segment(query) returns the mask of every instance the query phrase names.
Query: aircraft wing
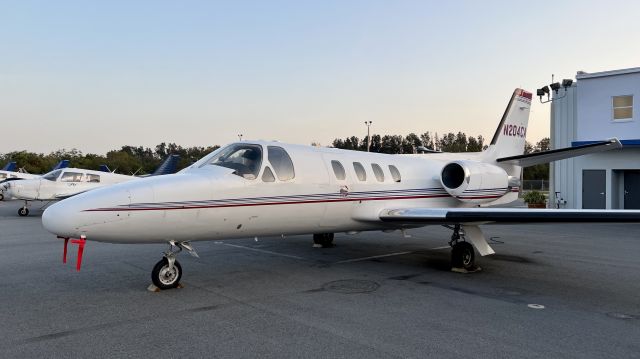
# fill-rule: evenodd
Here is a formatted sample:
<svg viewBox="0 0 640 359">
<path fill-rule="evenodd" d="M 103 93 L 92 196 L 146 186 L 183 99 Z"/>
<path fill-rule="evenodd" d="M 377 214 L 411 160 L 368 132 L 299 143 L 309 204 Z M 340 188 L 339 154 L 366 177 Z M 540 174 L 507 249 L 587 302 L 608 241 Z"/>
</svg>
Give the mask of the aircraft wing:
<svg viewBox="0 0 640 359">
<path fill-rule="evenodd" d="M 90 190 L 88 189 L 80 192 L 69 194 L 58 194 L 54 195 L 54 199 L 56 200 L 60 200 L 75 196 L 86 192 Z"/>
<path fill-rule="evenodd" d="M 526 167 L 574 157 L 594 153 L 606 151 L 623 147 L 618 139 L 614 138 L 608 140 L 596 142 L 580 146 L 558 149 L 535 153 L 500 158 L 496 160 L 498 163 L 511 164 Z"/>
<path fill-rule="evenodd" d="M 477 224 L 500 223 L 514 224 L 519 223 L 543 223 L 560 222 L 564 223 L 597 222 L 617 222 L 640 223 L 640 210 L 583 210 L 561 209 L 535 209 L 513 208 L 409 208 L 405 209 L 384 209 L 379 216 L 381 221 L 410 224 Z"/>
</svg>

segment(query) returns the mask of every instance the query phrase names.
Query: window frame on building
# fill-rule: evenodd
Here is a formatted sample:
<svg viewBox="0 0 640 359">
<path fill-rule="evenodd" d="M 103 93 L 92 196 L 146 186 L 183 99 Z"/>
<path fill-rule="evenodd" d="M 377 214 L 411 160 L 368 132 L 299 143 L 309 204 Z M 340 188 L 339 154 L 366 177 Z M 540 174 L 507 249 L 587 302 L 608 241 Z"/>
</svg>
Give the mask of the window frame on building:
<svg viewBox="0 0 640 359">
<path fill-rule="evenodd" d="M 627 122 L 633 120 L 633 94 L 628 94 L 626 95 L 620 95 L 612 96 L 611 99 L 612 113 L 611 111 L 612 121 L 615 122 Z M 620 105 L 616 106 L 616 99 L 628 98 L 626 97 L 630 98 L 631 101 L 629 105 L 621 106 Z M 624 117 L 616 118 L 616 110 L 626 110 L 630 110 L 629 117 Z M 617 111 L 620 112 L 622 111 Z"/>
</svg>

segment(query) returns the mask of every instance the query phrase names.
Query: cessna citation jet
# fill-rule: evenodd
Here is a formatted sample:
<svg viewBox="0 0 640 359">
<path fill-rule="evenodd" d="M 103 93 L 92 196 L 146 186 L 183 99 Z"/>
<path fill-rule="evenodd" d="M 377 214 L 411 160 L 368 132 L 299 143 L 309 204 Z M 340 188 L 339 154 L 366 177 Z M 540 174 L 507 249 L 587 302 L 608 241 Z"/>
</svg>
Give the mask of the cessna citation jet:
<svg viewBox="0 0 640 359">
<path fill-rule="evenodd" d="M 28 206 L 30 201 L 42 201 L 46 202 L 45 207 L 52 201 L 56 201 L 98 188 L 123 182 L 139 178 L 140 177 L 118 174 L 110 172 L 89 170 L 74 168 L 65 168 L 61 169 L 56 169 L 42 176 L 32 179 L 25 180 L 17 182 L 3 183 L 0 187 L 6 192 L 8 197 L 20 200 L 24 200 L 24 206 L 18 210 L 19 216 L 28 216 L 29 212 Z M 162 175 L 175 172 L 179 156 L 177 155 L 170 155 L 150 176 Z"/>
<path fill-rule="evenodd" d="M 183 249 L 196 256 L 191 241 L 218 240 L 257 236 L 311 234 L 317 244 L 330 245 L 334 233 L 380 230 L 390 231 L 432 225 L 444 225 L 452 228 L 452 267 L 470 271 L 474 269 L 475 249 L 482 256 L 494 253 L 482 234 L 479 224 L 510 222 L 590 222 L 605 221 L 640 222 L 640 211 L 616 211 L 484 208 L 482 206 L 508 203 L 517 199 L 522 167 L 620 147 L 620 142 L 615 139 L 579 147 L 523 155 L 532 94 L 517 88 L 513 94 L 489 148 L 480 153 L 395 155 L 362 152 L 260 141 L 243 141 L 220 148 L 176 174 L 137 180 L 87 192 L 52 205 L 42 215 L 43 227 L 64 240 L 64 263 L 66 259 L 68 242 L 79 245 L 76 269 L 80 270 L 82 255 L 87 240 L 115 243 L 169 243 L 169 249 L 151 271 L 153 284 L 162 289 L 177 287 L 182 275 L 182 268 L 175 255 Z"/>
<path fill-rule="evenodd" d="M 2 183 L 19 180 L 32 179 L 39 178 L 42 176 L 38 174 L 31 174 L 26 172 L 22 169 L 15 171 L 17 166 L 16 162 L 9 162 L 0 172 L 0 183 Z M 69 162 L 68 160 L 63 160 L 54 166 L 52 170 L 54 170 L 67 167 Z M 4 192 L 5 188 L 4 186 L 0 185 L 0 201 L 4 200 L 5 198 Z M 9 195 L 8 198 L 12 198 Z"/>
</svg>

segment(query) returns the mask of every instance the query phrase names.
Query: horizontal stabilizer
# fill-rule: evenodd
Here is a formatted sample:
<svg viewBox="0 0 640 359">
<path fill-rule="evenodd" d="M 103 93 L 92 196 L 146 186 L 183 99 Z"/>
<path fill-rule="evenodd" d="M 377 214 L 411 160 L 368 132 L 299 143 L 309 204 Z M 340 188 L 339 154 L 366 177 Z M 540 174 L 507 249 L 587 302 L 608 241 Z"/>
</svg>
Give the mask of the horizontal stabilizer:
<svg viewBox="0 0 640 359">
<path fill-rule="evenodd" d="M 16 170 L 17 166 L 17 163 L 13 161 L 8 163 L 0 170 L 12 172 Z"/>
<path fill-rule="evenodd" d="M 574 157 L 621 148 L 623 146 L 617 138 L 607 140 L 575 147 L 571 147 L 535 153 L 500 158 L 496 160 L 499 163 L 510 164 L 525 167 L 537 165 Z"/>
<path fill-rule="evenodd" d="M 408 208 L 406 209 L 393 209 L 383 210 L 380 215 L 381 221 L 411 224 L 415 223 L 426 224 L 457 224 L 472 223 L 476 224 L 497 223 L 550 223 L 554 222 L 575 223 L 587 222 L 591 223 L 598 222 L 629 222 L 640 223 L 640 210 L 582 210 L 560 209 L 534 209 L 512 208 Z"/>
</svg>

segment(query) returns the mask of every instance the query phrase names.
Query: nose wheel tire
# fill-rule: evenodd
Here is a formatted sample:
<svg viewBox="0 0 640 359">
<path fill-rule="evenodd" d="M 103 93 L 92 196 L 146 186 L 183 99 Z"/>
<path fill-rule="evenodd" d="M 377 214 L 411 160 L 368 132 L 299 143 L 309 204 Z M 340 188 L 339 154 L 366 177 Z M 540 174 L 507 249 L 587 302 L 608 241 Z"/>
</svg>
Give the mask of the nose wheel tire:
<svg viewBox="0 0 640 359">
<path fill-rule="evenodd" d="M 322 233 L 320 234 L 314 234 L 313 237 L 314 247 L 329 248 L 334 247 L 333 243 L 334 235 L 333 233 Z"/>
<path fill-rule="evenodd" d="M 18 211 L 19 216 L 24 217 L 29 215 L 29 209 L 24 207 L 22 209 L 21 207 Z"/>
<path fill-rule="evenodd" d="M 169 267 L 169 263 L 167 259 L 163 257 L 154 267 L 151 274 L 153 284 L 157 287 L 161 289 L 169 289 L 178 287 L 182 274 L 182 270 L 181 266 L 177 260 L 173 264 L 172 268 Z"/>
<path fill-rule="evenodd" d="M 463 268 L 467 270 L 471 270 L 475 268 L 475 252 L 473 247 L 470 243 L 466 242 L 459 242 L 454 245 L 453 246 L 451 254 L 451 261 L 452 267 L 457 268 Z"/>
</svg>

